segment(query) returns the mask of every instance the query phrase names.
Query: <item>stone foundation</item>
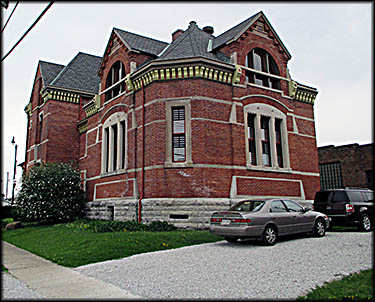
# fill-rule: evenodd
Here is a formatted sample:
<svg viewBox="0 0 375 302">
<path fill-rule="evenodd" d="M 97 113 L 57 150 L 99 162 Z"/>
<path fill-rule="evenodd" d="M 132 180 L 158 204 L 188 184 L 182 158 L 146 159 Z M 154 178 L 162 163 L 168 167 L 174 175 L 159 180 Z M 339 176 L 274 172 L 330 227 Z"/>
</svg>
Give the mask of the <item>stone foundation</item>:
<svg viewBox="0 0 375 302">
<path fill-rule="evenodd" d="M 149 223 L 153 221 L 166 221 L 174 225 L 179 228 L 200 229 L 207 229 L 210 223 L 210 218 L 213 212 L 223 210 L 228 210 L 230 206 L 241 200 L 225 198 L 182 198 L 178 199 L 166 198 L 159 199 L 146 199 L 142 200 L 142 206 L 141 217 L 143 223 Z M 130 199 L 124 199 L 122 200 L 108 200 L 89 202 L 86 204 L 85 217 L 91 219 L 114 220 L 125 221 L 127 220 L 138 221 L 138 200 Z M 311 202 L 307 201 L 299 201 L 301 205 L 311 208 Z"/>
</svg>

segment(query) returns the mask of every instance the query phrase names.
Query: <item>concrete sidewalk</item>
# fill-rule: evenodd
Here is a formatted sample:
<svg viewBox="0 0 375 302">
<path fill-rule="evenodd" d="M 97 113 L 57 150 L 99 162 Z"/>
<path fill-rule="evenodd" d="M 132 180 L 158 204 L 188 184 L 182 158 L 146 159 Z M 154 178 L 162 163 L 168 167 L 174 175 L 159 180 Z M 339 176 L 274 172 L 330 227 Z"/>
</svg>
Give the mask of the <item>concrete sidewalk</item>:
<svg viewBox="0 0 375 302">
<path fill-rule="evenodd" d="M 2 241 L 3 259 L 3 265 L 8 269 L 10 274 L 26 284 L 27 286 L 47 299 L 111 299 L 132 300 L 141 298 L 115 286 L 83 275 L 69 268 L 63 267 L 53 263 L 45 259 L 17 247 L 6 242 Z"/>
</svg>

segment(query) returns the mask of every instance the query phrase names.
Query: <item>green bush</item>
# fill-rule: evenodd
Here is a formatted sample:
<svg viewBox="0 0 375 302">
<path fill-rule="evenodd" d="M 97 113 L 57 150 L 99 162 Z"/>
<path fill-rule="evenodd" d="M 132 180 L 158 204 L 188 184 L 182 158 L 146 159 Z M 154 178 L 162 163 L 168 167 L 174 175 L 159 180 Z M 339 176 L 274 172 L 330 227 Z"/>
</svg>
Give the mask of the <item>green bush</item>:
<svg viewBox="0 0 375 302">
<path fill-rule="evenodd" d="M 18 210 L 19 218 L 24 221 L 45 221 L 51 223 L 71 221 L 79 217 L 83 214 L 83 208 L 85 200 L 84 193 L 80 187 L 81 180 L 79 173 L 70 164 L 62 163 L 47 163 L 40 166 L 33 166 L 23 179 L 21 189 L 16 199 Z"/>
<path fill-rule="evenodd" d="M 2 219 L 1 222 L 1 227 L 3 228 L 9 223 L 10 223 L 14 222 L 13 218 L 4 218 L 6 219 Z"/>
<path fill-rule="evenodd" d="M 114 232 L 124 232 L 128 231 L 132 232 L 139 231 L 149 231 L 153 232 L 168 231 L 172 231 L 178 229 L 174 226 L 166 222 L 156 221 L 152 222 L 149 224 L 144 224 L 134 221 L 116 221 L 96 220 L 82 219 L 68 225 L 69 227 L 78 228 L 89 231 L 97 233 Z"/>
</svg>

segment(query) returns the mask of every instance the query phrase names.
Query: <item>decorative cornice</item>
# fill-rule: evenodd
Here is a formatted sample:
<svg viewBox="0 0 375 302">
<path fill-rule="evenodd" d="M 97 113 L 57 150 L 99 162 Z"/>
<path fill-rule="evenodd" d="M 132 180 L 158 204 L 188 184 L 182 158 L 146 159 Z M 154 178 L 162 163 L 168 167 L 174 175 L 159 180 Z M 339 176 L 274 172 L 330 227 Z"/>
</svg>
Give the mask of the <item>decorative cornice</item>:
<svg viewBox="0 0 375 302">
<path fill-rule="evenodd" d="M 131 78 L 132 74 L 128 74 L 126 77 L 126 83 L 128 91 L 139 90 L 142 86 L 142 81 L 145 86 L 155 81 L 175 80 L 178 79 L 195 78 L 199 77 L 217 81 L 228 84 L 234 84 L 239 82 L 241 77 L 242 71 L 241 67 L 238 65 L 235 66 L 234 72 L 221 70 L 217 68 L 213 67 L 203 66 L 200 64 L 193 64 L 188 66 L 178 67 L 170 67 L 168 68 L 155 66 L 154 68 L 136 79 L 132 80 Z"/>
<path fill-rule="evenodd" d="M 303 102 L 313 104 L 318 93 L 317 89 L 299 83 L 293 80 L 290 80 L 288 84 L 289 86 L 289 95 L 294 99 Z"/>
<path fill-rule="evenodd" d="M 85 109 L 86 117 L 89 117 L 93 115 L 98 112 L 100 105 L 100 99 L 99 95 L 96 95 L 90 102 L 83 106 L 84 111 Z"/>
<path fill-rule="evenodd" d="M 79 134 L 81 134 L 87 131 L 88 127 L 87 119 L 85 120 L 83 120 L 78 123 L 77 126 Z"/>
<path fill-rule="evenodd" d="M 25 108 L 24 110 L 26 113 L 27 114 L 30 116 L 32 115 L 32 104 L 31 102 L 29 103 L 28 104 Z"/>
<path fill-rule="evenodd" d="M 79 94 L 63 91 L 51 89 L 46 89 L 42 95 L 44 102 L 45 102 L 51 99 L 53 100 L 67 102 L 79 104 L 80 99 L 80 95 Z"/>
</svg>

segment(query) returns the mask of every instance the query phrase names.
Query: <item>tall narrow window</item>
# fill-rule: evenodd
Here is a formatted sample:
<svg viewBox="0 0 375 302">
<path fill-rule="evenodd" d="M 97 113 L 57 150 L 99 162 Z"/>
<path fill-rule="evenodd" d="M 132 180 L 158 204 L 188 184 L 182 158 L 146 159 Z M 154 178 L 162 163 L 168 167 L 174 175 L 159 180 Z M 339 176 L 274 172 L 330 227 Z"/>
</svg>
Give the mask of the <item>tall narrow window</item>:
<svg viewBox="0 0 375 302">
<path fill-rule="evenodd" d="M 43 125 L 43 116 L 42 112 L 39 116 L 39 143 L 43 142 L 42 141 L 42 137 Z"/>
<path fill-rule="evenodd" d="M 104 144 L 105 162 L 105 167 L 104 169 L 106 172 L 109 171 L 109 128 L 105 128 L 104 131 Z"/>
<path fill-rule="evenodd" d="M 125 69 L 124 64 L 120 61 L 118 61 L 114 63 L 109 72 L 106 81 L 106 89 L 112 86 L 118 82 L 125 77 Z M 107 101 L 114 98 L 115 97 L 125 91 L 125 81 L 122 81 L 122 82 L 108 90 L 105 94 L 105 100 Z"/>
<path fill-rule="evenodd" d="M 263 165 L 266 166 L 271 166 L 271 159 L 270 146 L 269 127 L 269 122 L 270 118 L 262 116 L 261 119 L 261 131 L 262 149 L 262 153 Z"/>
<path fill-rule="evenodd" d="M 116 124 L 112 126 L 113 136 L 113 141 L 112 158 L 112 164 L 113 170 L 117 170 L 117 165 L 118 147 L 118 129 L 117 124 Z"/>
<path fill-rule="evenodd" d="M 283 122 L 279 119 L 275 119 L 275 133 L 276 143 L 277 161 L 278 165 L 281 169 L 283 166 L 283 154 L 282 150 L 281 133 L 281 122 Z"/>
<path fill-rule="evenodd" d="M 251 165 L 257 165 L 256 152 L 255 130 L 254 122 L 255 120 L 255 114 L 248 114 L 248 129 L 249 149 L 249 153 L 250 161 Z"/>
<path fill-rule="evenodd" d="M 172 153 L 174 162 L 181 162 L 185 161 L 186 157 L 186 148 L 185 125 L 185 107 L 173 107 L 172 110 Z"/>
<path fill-rule="evenodd" d="M 126 113 L 122 112 L 117 112 L 112 115 L 107 119 L 103 125 L 102 155 L 102 173 L 114 172 L 126 169 L 126 144 L 127 146 L 126 137 L 127 132 L 126 127 Z"/>
<path fill-rule="evenodd" d="M 121 141 L 122 146 L 121 149 L 121 169 L 124 169 L 125 167 L 126 160 L 125 156 L 126 144 L 126 132 L 125 121 L 123 121 L 120 123 L 121 131 L 122 132 L 120 132 L 122 136 Z"/>
</svg>

